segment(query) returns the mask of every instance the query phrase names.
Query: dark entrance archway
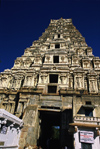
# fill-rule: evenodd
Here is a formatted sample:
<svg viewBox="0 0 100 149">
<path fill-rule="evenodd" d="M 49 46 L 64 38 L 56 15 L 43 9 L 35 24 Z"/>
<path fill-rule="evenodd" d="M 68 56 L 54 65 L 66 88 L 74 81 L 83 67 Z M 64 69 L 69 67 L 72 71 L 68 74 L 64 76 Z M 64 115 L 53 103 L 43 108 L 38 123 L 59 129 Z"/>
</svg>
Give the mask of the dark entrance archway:
<svg viewBox="0 0 100 149">
<path fill-rule="evenodd" d="M 39 145 L 42 146 L 43 149 L 60 149 L 60 133 L 61 113 L 59 112 L 43 111 L 40 112 L 41 126 L 41 132 L 39 140 Z"/>
<path fill-rule="evenodd" d="M 66 110 L 63 112 L 47 111 L 40 111 L 41 126 L 40 124 L 41 131 L 39 141 L 39 145 L 42 146 L 43 149 L 62 149 L 62 145 L 63 147 L 66 146 L 70 148 L 68 149 L 73 149 L 73 136 L 68 133 L 68 127 L 70 126 L 68 126 L 71 119 L 72 111 L 70 110 Z"/>
</svg>

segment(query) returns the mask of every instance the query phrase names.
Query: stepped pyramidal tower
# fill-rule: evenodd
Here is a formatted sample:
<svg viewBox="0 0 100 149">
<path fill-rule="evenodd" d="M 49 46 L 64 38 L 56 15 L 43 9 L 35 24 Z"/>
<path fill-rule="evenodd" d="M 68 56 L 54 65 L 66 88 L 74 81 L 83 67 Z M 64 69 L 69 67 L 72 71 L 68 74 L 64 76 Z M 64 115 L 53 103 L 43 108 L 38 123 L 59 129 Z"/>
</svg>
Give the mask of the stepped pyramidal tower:
<svg viewBox="0 0 100 149">
<path fill-rule="evenodd" d="M 51 20 L 49 26 L 38 40 L 34 41 L 30 47 L 26 49 L 23 55 L 15 60 L 14 65 L 11 69 L 7 69 L 3 72 L 0 73 L 0 108 L 4 109 L 20 118 L 24 120 L 24 125 L 21 131 L 19 142 L 19 149 L 23 149 L 26 144 L 33 145 L 40 145 L 44 149 L 48 147 L 53 146 L 51 148 L 59 149 L 63 146 L 69 147 L 71 149 L 80 149 L 78 148 L 87 149 L 100 149 L 100 143 L 99 141 L 100 137 L 100 82 L 100 61 L 99 57 L 95 57 L 92 53 L 92 48 L 86 44 L 85 39 L 73 24 L 71 19 L 64 19 L 62 18 L 58 20 Z M 55 132 L 59 133 L 56 137 Z"/>
</svg>

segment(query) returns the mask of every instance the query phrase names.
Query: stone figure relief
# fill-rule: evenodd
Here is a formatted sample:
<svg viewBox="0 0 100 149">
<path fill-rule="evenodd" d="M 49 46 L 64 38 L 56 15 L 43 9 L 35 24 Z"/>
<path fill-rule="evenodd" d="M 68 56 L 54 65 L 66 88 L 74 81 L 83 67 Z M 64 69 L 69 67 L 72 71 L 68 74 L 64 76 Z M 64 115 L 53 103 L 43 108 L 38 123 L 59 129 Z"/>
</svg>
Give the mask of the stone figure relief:
<svg viewBox="0 0 100 149">
<path fill-rule="evenodd" d="M 59 83 L 66 84 L 67 82 L 67 77 L 65 75 L 61 75 L 60 77 L 59 75 Z"/>
<path fill-rule="evenodd" d="M 7 110 L 7 103 L 3 103 L 2 106 L 3 104 L 3 109 Z"/>
<path fill-rule="evenodd" d="M 95 63 L 95 68 L 99 68 L 99 63 Z"/>
<path fill-rule="evenodd" d="M 12 113 L 13 115 L 15 107 L 15 103 L 11 103 L 11 108 L 10 113 Z"/>
<path fill-rule="evenodd" d="M 69 88 L 73 88 L 73 78 L 69 78 Z"/>
<path fill-rule="evenodd" d="M 5 109 L 9 112 L 11 112 L 12 104 L 10 103 L 7 104 L 7 109 Z"/>
<path fill-rule="evenodd" d="M 73 43 L 75 44 L 73 45 L 78 46 L 78 43 L 76 42 Z"/>
<path fill-rule="evenodd" d="M 76 88 L 82 88 L 83 86 L 83 82 L 82 77 L 76 77 Z"/>
<path fill-rule="evenodd" d="M 47 56 L 46 59 L 47 59 L 47 63 L 49 63 L 50 57 L 51 56 Z"/>
<path fill-rule="evenodd" d="M 87 68 L 89 67 L 89 63 L 84 63 L 84 67 Z"/>
<path fill-rule="evenodd" d="M 38 79 L 37 81 L 37 76 L 35 76 L 34 81 L 34 85 L 36 88 L 38 81 L 37 83 Z"/>
<path fill-rule="evenodd" d="M 40 83 L 46 83 L 47 81 L 46 82 L 47 78 L 46 76 L 41 76 L 41 78 L 42 82 Z"/>
<path fill-rule="evenodd" d="M 31 56 L 31 52 L 30 51 L 29 52 L 27 48 L 24 53 L 25 56 Z"/>
<path fill-rule="evenodd" d="M 87 80 L 85 80 L 84 83 L 84 89 L 87 90 Z"/>
<path fill-rule="evenodd" d="M 17 112 L 19 117 L 20 117 L 24 109 L 23 110 L 24 106 L 24 103 L 20 102 L 18 103 Z"/>
<path fill-rule="evenodd" d="M 69 76 L 66 76 L 66 82 L 65 82 L 68 88 L 69 86 Z"/>
<path fill-rule="evenodd" d="M 78 49 L 78 54 L 81 55 L 83 54 L 83 50 L 81 48 L 79 51 Z"/>
<path fill-rule="evenodd" d="M 90 90 L 91 92 L 95 92 L 96 87 L 95 82 L 95 80 L 91 80 L 90 83 Z"/>
<path fill-rule="evenodd" d="M 18 89 L 19 87 L 20 89 L 21 81 L 20 79 L 19 79 L 15 79 L 14 82 L 14 88 Z"/>
<path fill-rule="evenodd" d="M 27 86 L 31 86 L 31 84 L 32 78 L 29 76 L 28 75 L 26 79 L 27 85 Z"/>
<path fill-rule="evenodd" d="M 41 76 L 41 83 L 45 83 L 45 76 Z"/>
<path fill-rule="evenodd" d="M 27 86 L 27 77 L 25 76 L 24 82 L 23 86 Z"/>
<path fill-rule="evenodd" d="M 47 77 L 49 76 L 45 73 L 41 73 L 40 76 L 39 84 L 40 83 L 44 83 L 42 84 L 47 83 L 48 79 Z"/>
<path fill-rule="evenodd" d="M 80 80 L 78 76 L 76 79 L 76 88 L 79 88 L 80 86 Z"/>
<path fill-rule="evenodd" d="M 41 58 L 37 57 L 35 57 L 34 60 L 34 64 L 38 64 L 42 62 L 40 62 L 41 60 Z"/>
<path fill-rule="evenodd" d="M 9 78 L 8 88 L 15 88 L 13 87 L 14 79 L 13 77 L 12 77 Z"/>
<path fill-rule="evenodd" d="M 63 76 L 59 77 L 61 78 L 61 83 L 64 84 L 64 77 Z"/>
<path fill-rule="evenodd" d="M 58 84 L 61 84 L 61 76 L 59 74 L 58 79 Z"/>
<path fill-rule="evenodd" d="M 34 76 L 33 75 L 29 76 L 27 75 L 24 80 L 24 85 L 23 83 L 24 88 L 26 86 L 32 86 L 30 87 L 34 86 Z"/>
<path fill-rule="evenodd" d="M 64 62 L 65 57 L 63 55 L 61 58 L 62 62 Z"/>
<path fill-rule="evenodd" d="M 17 58 L 15 61 L 14 66 L 15 68 L 20 67 L 24 66 L 23 65 L 23 60 L 21 58 Z"/>
<path fill-rule="evenodd" d="M 80 87 L 83 88 L 84 87 L 83 82 L 83 78 L 80 78 Z"/>
<path fill-rule="evenodd" d="M 44 83 L 44 78 L 45 77 L 41 76 L 41 83 Z"/>
<path fill-rule="evenodd" d="M 76 64 L 78 63 L 78 60 L 77 59 L 73 59 L 73 63 Z"/>
</svg>

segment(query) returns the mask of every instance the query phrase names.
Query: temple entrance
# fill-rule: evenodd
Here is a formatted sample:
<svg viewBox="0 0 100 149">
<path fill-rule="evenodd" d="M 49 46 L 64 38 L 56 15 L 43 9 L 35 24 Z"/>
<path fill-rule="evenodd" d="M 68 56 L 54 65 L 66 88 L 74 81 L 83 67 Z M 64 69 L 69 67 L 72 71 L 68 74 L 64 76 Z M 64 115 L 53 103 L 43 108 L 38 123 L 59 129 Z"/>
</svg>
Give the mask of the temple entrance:
<svg viewBox="0 0 100 149">
<path fill-rule="evenodd" d="M 44 149 L 62 149 L 62 147 L 66 147 L 70 149 L 73 149 L 73 137 L 71 133 L 70 135 L 68 131 L 69 127 L 69 123 L 71 122 L 71 117 L 72 111 L 70 110 L 66 110 L 62 112 L 48 111 L 49 109 L 47 111 L 43 110 L 45 111 L 40 111 L 40 118 L 41 122 L 40 127 L 41 133 L 40 131 L 40 136 L 38 144 L 39 145 Z"/>
<path fill-rule="evenodd" d="M 41 132 L 39 140 L 39 145 L 42 146 L 43 149 L 60 149 L 60 130 L 61 116 L 60 112 L 52 112 L 46 111 L 42 111 L 40 112 L 41 126 Z"/>
</svg>

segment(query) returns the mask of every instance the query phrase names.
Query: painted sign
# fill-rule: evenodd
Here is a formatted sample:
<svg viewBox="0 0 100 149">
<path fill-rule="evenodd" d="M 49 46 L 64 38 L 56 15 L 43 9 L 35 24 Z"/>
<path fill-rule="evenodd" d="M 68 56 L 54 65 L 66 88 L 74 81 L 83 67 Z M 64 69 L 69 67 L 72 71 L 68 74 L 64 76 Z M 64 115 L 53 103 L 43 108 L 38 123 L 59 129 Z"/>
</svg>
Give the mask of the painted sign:
<svg viewBox="0 0 100 149">
<path fill-rule="evenodd" d="M 80 131 L 80 142 L 89 143 L 94 143 L 94 132 L 90 131 Z"/>
</svg>

